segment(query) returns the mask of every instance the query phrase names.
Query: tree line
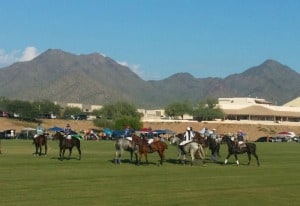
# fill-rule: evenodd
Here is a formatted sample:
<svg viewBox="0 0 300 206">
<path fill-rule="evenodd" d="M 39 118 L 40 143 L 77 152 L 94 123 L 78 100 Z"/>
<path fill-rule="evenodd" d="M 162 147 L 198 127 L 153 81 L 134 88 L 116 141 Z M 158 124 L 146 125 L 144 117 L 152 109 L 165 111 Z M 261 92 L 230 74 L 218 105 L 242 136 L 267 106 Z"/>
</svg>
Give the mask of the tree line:
<svg viewBox="0 0 300 206">
<path fill-rule="evenodd" d="M 5 111 L 11 116 L 27 121 L 40 121 L 41 118 L 45 118 L 44 114 L 52 114 L 59 118 L 65 118 L 82 114 L 93 115 L 97 117 L 94 121 L 94 126 L 104 127 L 123 130 L 128 124 L 133 130 L 140 129 L 142 125 L 141 119 L 143 114 L 139 113 L 134 105 L 127 102 L 118 102 L 104 105 L 101 109 L 95 110 L 89 113 L 84 112 L 79 108 L 69 107 L 63 108 L 59 105 L 47 100 L 28 102 L 30 101 L 12 100 L 2 97 L 0 100 L 0 111 Z M 207 99 L 194 105 L 188 101 L 178 102 L 170 104 L 165 107 L 165 115 L 170 118 L 174 119 L 179 117 L 183 120 L 183 115 L 188 114 L 193 116 L 196 121 L 207 121 L 224 117 L 223 111 L 216 106 L 218 102 L 216 99 Z"/>
</svg>

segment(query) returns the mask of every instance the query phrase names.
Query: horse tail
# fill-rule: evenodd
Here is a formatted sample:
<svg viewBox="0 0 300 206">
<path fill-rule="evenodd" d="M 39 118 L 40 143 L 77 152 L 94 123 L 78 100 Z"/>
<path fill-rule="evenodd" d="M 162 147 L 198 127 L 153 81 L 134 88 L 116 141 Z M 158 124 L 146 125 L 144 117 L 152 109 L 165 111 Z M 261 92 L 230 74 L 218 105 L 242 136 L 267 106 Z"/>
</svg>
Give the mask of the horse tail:
<svg viewBox="0 0 300 206">
<path fill-rule="evenodd" d="M 204 160 L 205 158 L 205 153 L 203 148 L 201 144 L 198 144 L 198 153 L 201 159 Z"/>
</svg>

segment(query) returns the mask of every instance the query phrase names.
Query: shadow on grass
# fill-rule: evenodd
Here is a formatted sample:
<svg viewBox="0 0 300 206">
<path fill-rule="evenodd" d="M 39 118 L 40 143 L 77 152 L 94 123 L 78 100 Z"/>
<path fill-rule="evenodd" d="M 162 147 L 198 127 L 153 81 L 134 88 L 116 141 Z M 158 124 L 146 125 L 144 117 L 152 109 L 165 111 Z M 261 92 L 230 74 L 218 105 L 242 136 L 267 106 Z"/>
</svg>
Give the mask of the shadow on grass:
<svg viewBox="0 0 300 206">
<path fill-rule="evenodd" d="M 69 160 L 82 160 L 77 157 L 69 157 L 71 158 L 66 157 L 62 158 L 58 157 L 53 157 L 50 159 L 55 159 L 60 161 Z"/>
</svg>

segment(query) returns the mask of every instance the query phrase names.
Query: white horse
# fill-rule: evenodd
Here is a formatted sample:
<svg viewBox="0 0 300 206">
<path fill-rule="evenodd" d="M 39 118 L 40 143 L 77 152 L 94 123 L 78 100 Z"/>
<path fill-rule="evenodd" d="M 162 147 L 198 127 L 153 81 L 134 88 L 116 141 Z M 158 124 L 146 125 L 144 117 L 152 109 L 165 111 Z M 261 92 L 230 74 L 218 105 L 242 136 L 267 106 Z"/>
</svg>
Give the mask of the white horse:
<svg viewBox="0 0 300 206">
<path fill-rule="evenodd" d="M 134 152 L 136 164 L 137 162 L 137 149 L 133 147 L 132 141 L 128 138 L 125 139 L 121 138 L 122 139 L 117 139 L 115 145 L 115 150 L 116 148 L 115 155 L 115 163 L 117 164 L 121 164 L 121 157 L 123 153 L 123 151 L 129 151 L 130 153 L 130 159 L 132 162 L 133 158 L 133 154 Z"/>
<path fill-rule="evenodd" d="M 185 164 L 186 162 L 186 154 L 190 154 L 191 156 L 191 165 L 195 164 L 196 159 L 195 155 L 198 154 L 198 155 L 201 159 L 204 167 L 205 163 L 205 153 L 203 148 L 202 145 L 196 142 L 190 142 L 182 146 L 182 150 L 179 146 L 180 142 L 182 141 L 179 137 L 175 136 L 170 139 L 170 143 L 178 146 L 178 155 L 177 159 L 180 160 L 181 160 L 181 162 Z"/>
</svg>

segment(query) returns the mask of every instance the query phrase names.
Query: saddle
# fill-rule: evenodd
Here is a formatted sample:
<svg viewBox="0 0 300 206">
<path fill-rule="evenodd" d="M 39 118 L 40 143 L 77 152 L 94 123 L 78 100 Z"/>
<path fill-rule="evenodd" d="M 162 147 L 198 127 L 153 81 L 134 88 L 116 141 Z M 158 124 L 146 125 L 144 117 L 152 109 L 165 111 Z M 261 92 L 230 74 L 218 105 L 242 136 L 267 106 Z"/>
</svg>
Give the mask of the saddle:
<svg viewBox="0 0 300 206">
<path fill-rule="evenodd" d="M 244 148 L 246 148 L 246 143 L 242 143 L 237 145 L 237 150 L 240 151 Z"/>
</svg>

